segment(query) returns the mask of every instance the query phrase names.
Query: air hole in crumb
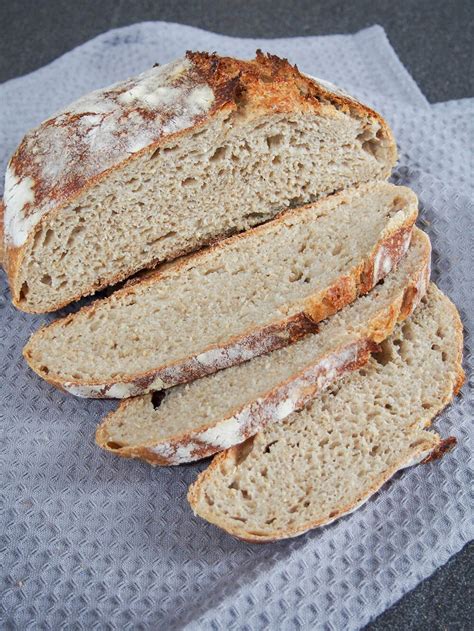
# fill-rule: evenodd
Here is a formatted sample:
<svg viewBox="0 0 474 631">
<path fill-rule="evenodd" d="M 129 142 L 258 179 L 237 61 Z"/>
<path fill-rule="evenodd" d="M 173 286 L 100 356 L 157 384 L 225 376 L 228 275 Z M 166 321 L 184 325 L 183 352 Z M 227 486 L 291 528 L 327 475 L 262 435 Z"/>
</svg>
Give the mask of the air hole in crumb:
<svg viewBox="0 0 474 631">
<path fill-rule="evenodd" d="M 48 274 L 46 274 L 41 277 L 40 282 L 45 285 L 50 286 L 52 285 L 52 279 L 50 275 Z"/>
<path fill-rule="evenodd" d="M 253 450 L 253 446 L 255 438 L 255 435 L 242 443 L 236 457 L 235 466 L 238 466 L 244 462 Z"/>
<path fill-rule="evenodd" d="M 160 236 L 153 240 L 148 242 L 146 246 L 151 246 L 155 245 L 160 242 L 162 242 L 173 237 L 177 234 L 174 230 Z"/>
<path fill-rule="evenodd" d="M 151 397 L 151 401 L 152 405 L 155 410 L 159 408 L 162 402 L 166 395 L 165 390 L 160 390 L 162 391 L 157 391 L 152 393 Z"/>
<path fill-rule="evenodd" d="M 212 498 L 211 499 L 207 493 L 205 493 L 205 499 L 207 503 L 209 506 L 213 506 L 214 504 L 214 502 Z"/>
<path fill-rule="evenodd" d="M 189 177 L 183 180 L 182 179 L 181 185 L 184 187 L 194 185 L 198 184 L 196 178 L 192 177 Z"/>
<path fill-rule="evenodd" d="M 251 498 L 250 494 L 245 490 L 241 490 L 242 497 L 246 500 L 250 500 Z"/>
<path fill-rule="evenodd" d="M 444 351 L 442 351 L 441 355 L 443 363 L 444 362 L 448 361 L 447 360 L 447 353 Z"/>
<path fill-rule="evenodd" d="M 267 525 L 271 525 L 276 519 L 276 517 L 272 517 L 274 518 L 267 519 L 265 522 Z"/>
<path fill-rule="evenodd" d="M 384 341 L 381 345 L 380 351 L 373 354 L 374 359 L 381 365 L 384 366 L 388 364 L 391 361 L 392 357 L 391 349 L 387 341 Z"/>
<path fill-rule="evenodd" d="M 78 225 L 72 230 L 67 240 L 66 245 L 67 246 L 71 246 L 73 243 L 77 235 L 84 231 L 85 229 L 83 225 Z"/>
<path fill-rule="evenodd" d="M 49 372 L 49 368 L 46 366 L 43 365 L 39 367 L 40 372 L 42 372 L 44 374 L 48 374 Z"/>
<path fill-rule="evenodd" d="M 303 273 L 300 271 L 293 271 L 290 275 L 289 277 L 289 281 L 290 283 L 299 281 L 303 277 Z"/>
<path fill-rule="evenodd" d="M 234 479 L 228 486 L 229 489 L 239 490 L 240 488 L 240 486 L 239 481 Z"/>
<path fill-rule="evenodd" d="M 396 212 L 404 208 L 405 204 L 405 200 L 402 197 L 398 196 L 393 200 L 392 205 L 392 212 Z"/>
<path fill-rule="evenodd" d="M 372 456 L 376 455 L 379 451 L 380 449 L 379 445 L 374 445 L 370 451 L 370 455 Z"/>
<path fill-rule="evenodd" d="M 53 237 L 54 233 L 52 229 L 48 229 L 45 234 L 43 241 L 43 247 L 47 246 L 51 241 Z"/>
<path fill-rule="evenodd" d="M 281 143 L 283 139 L 283 135 L 281 134 L 277 134 L 272 136 L 267 137 L 266 141 L 269 148 L 269 149 L 273 149 L 278 147 Z"/>
<path fill-rule="evenodd" d="M 332 518 L 336 516 L 337 515 L 337 511 L 331 511 L 329 515 L 329 518 Z"/>
<path fill-rule="evenodd" d="M 390 403 L 386 403 L 384 407 L 386 408 L 384 409 L 391 410 L 393 409 L 391 404 Z"/>
<path fill-rule="evenodd" d="M 428 410 L 432 407 L 430 403 L 428 402 L 423 402 L 422 404 L 422 408 Z"/>
<path fill-rule="evenodd" d="M 275 155 L 272 159 L 272 163 L 277 165 L 281 163 L 282 160 L 280 155 Z"/>
<path fill-rule="evenodd" d="M 301 196 L 296 196 L 291 198 L 288 200 L 289 206 L 289 208 L 296 208 L 300 206 L 304 201 L 304 198 Z"/>
<path fill-rule="evenodd" d="M 339 255 L 341 253 L 342 249 L 342 244 L 336 244 L 333 249 L 332 251 L 332 255 L 335 256 Z"/>
<path fill-rule="evenodd" d="M 224 158 L 226 154 L 226 147 L 218 147 L 209 159 L 210 162 L 215 162 L 220 160 Z"/>
<path fill-rule="evenodd" d="M 272 446 L 278 442 L 278 440 L 276 440 L 266 445 L 266 446 L 263 453 L 270 453 L 270 450 Z"/>
<path fill-rule="evenodd" d="M 247 521 L 246 519 L 239 516 L 230 516 L 230 518 L 236 521 L 238 521 L 244 523 Z"/>
</svg>

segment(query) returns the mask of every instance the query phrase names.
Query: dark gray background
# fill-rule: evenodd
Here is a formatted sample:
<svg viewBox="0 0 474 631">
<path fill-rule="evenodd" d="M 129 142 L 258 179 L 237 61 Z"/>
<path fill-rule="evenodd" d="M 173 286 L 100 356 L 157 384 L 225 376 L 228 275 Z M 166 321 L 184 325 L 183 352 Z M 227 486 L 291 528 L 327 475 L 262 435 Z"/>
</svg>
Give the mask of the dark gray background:
<svg viewBox="0 0 474 631">
<path fill-rule="evenodd" d="M 109 29 L 142 21 L 162 20 L 188 24 L 220 33 L 242 37 L 283 37 L 353 32 L 373 24 L 382 25 L 398 55 L 431 103 L 474 96 L 474 2 L 467 0 L 253 0 L 197 0 L 190 2 L 183 0 L 0 0 L 0 82 L 33 71 L 74 47 Z M 461 630 L 474 628 L 473 595 L 473 545 L 466 547 L 447 564 L 367 627 L 370 631 L 391 630 Z"/>
</svg>

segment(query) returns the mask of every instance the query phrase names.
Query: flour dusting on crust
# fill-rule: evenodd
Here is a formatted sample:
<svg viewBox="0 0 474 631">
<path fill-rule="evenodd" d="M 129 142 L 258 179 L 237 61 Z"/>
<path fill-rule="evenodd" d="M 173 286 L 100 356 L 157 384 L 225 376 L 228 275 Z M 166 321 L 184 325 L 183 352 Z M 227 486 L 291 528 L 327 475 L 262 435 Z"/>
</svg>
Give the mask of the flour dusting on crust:
<svg viewBox="0 0 474 631">
<path fill-rule="evenodd" d="M 26 135 L 10 163 L 5 183 L 5 241 L 16 248 L 25 243 L 32 229 L 40 220 L 42 216 L 72 195 L 87 183 L 134 154 L 155 143 L 162 137 L 191 127 L 209 112 L 216 100 L 213 90 L 188 57 L 160 67 L 155 67 L 138 76 L 86 95 L 56 114 Z"/>
</svg>

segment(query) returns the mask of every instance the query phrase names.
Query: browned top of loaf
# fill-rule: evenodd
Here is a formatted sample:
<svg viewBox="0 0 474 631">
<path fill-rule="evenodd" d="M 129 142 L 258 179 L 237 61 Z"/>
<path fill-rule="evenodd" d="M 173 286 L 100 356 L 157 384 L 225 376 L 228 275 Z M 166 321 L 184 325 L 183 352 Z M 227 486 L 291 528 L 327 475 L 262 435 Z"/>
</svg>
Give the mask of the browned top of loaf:
<svg viewBox="0 0 474 631">
<path fill-rule="evenodd" d="M 245 61 L 201 52 L 187 52 L 185 58 L 162 67 L 157 66 L 143 74 L 85 96 L 28 132 L 11 159 L 7 172 L 5 195 L 5 237 L 10 247 L 19 247 L 27 238 L 18 238 L 18 228 L 11 224 L 11 215 L 19 216 L 20 232 L 30 232 L 37 221 L 29 222 L 30 215 L 41 216 L 53 209 L 61 207 L 112 169 L 167 140 L 201 124 L 220 111 L 244 107 L 247 114 L 263 110 L 275 112 L 314 111 L 328 105 L 356 114 L 374 116 L 381 121 L 383 129 L 388 130 L 379 115 L 339 92 L 334 92 L 302 74 L 285 59 L 257 51 L 255 60 Z M 131 95 L 142 89 L 145 82 L 164 72 L 164 91 L 172 89 L 160 102 L 145 102 Z"/>
</svg>

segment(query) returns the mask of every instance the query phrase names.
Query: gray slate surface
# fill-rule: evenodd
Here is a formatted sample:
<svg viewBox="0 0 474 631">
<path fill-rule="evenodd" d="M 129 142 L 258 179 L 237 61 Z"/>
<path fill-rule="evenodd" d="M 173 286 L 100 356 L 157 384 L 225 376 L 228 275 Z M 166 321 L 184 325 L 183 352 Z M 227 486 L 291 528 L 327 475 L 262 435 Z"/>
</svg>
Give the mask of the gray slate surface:
<svg viewBox="0 0 474 631">
<path fill-rule="evenodd" d="M 86 1 L 77 2 L 60 0 L 41 1 L 30 0 L 21 2 L 3 2 L 0 6 L 0 22 L 3 26 L 0 41 L 0 81 L 32 71 L 93 36 L 114 27 L 145 20 L 165 20 L 184 23 L 231 35 L 270 37 L 350 32 L 377 22 L 384 27 L 399 56 L 431 102 L 472 96 L 474 92 L 473 53 L 472 47 L 474 6 L 471 2 L 428 0 L 400 2 L 359 0 L 348 3 L 329 1 L 318 3 L 310 1 L 284 2 L 279 0 L 252 2 L 170 2 L 137 0 L 132 3 L 118 0 Z M 472 546 L 470 546 L 367 628 L 374 629 L 467 629 L 473 626 L 472 599 Z"/>
</svg>

